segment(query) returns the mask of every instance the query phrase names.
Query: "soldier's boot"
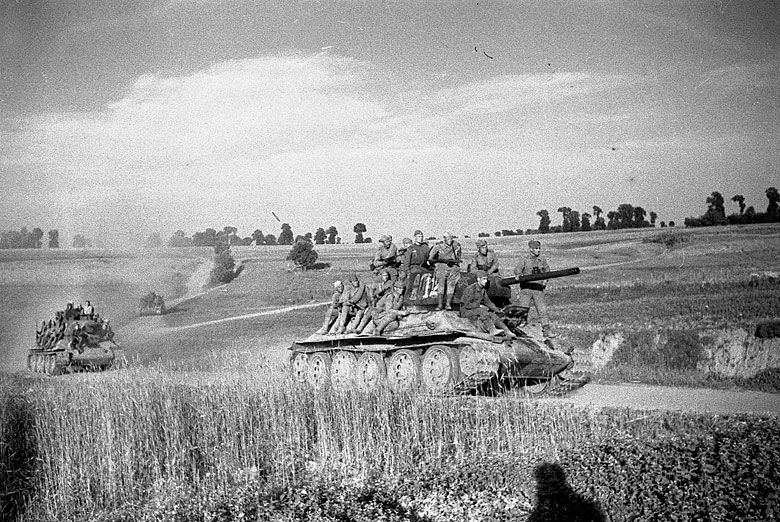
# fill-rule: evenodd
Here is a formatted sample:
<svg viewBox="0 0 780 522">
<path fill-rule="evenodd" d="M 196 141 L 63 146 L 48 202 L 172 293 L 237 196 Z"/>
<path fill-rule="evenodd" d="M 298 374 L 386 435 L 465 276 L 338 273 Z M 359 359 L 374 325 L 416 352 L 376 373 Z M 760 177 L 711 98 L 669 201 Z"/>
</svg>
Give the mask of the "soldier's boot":
<svg viewBox="0 0 780 522">
<path fill-rule="evenodd" d="M 551 339 L 557 337 L 558 337 L 558 333 L 554 331 L 551 325 L 547 324 L 542 326 L 542 330 L 543 336 Z"/>
<path fill-rule="evenodd" d="M 365 313 L 362 318 L 357 328 L 357 333 L 363 333 L 365 330 L 371 319 L 371 314 L 367 313 Z"/>
<path fill-rule="evenodd" d="M 332 324 L 332 316 L 328 315 L 324 320 L 322 325 L 320 329 L 319 330 L 315 333 L 319 335 L 323 335 L 327 334 Z"/>
<path fill-rule="evenodd" d="M 443 310 L 444 308 L 444 302 L 445 296 L 441 294 L 439 294 L 438 297 L 438 304 L 436 310 L 439 311 Z"/>
<path fill-rule="evenodd" d="M 519 319 L 518 327 L 521 328 L 525 327 L 528 323 L 528 320 L 529 308 L 520 308 L 519 311 Z"/>
<path fill-rule="evenodd" d="M 345 308 L 341 313 L 338 320 L 338 326 L 335 333 L 338 334 L 342 334 L 345 332 L 348 315 L 348 313 Z"/>
<path fill-rule="evenodd" d="M 346 333 L 355 333 L 359 324 L 362 320 L 363 316 L 365 312 L 364 310 L 357 310 L 357 311 L 354 317 L 346 330 Z"/>
<path fill-rule="evenodd" d="M 375 323 L 374 335 L 380 335 L 387 326 L 395 320 L 391 317 L 385 317 L 376 322 Z"/>
<path fill-rule="evenodd" d="M 445 309 L 448 310 L 452 310 L 452 302 L 454 297 L 454 293 L 447 293 L 446 296 L 446 304 Z"/>
</svg>

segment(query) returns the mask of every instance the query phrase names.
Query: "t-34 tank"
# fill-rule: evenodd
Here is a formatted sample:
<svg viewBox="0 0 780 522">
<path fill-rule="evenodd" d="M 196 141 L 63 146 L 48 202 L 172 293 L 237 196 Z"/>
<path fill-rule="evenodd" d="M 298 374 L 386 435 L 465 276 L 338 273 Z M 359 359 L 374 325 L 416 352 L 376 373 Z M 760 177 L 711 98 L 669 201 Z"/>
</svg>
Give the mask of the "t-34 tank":
<svg viewBox="0 0 780 522">
<path fill-rule="evenodd" d="M 291 344 L 291 369 L 293 380 L 321 389 L 329 387 L 341 390 L 355 388 L 366 390 L 386 386 L 396 391 L 421 389 L 437 394 L 457 392 L 486 391 L 497 387 L 521 386 L 530 393 L 542 392 L 554 377 L 574 365 L 570 354 L 555 349 L 551 339 L 544 338 L 538 325 L 523 325 L 513 315 L 514 307 L 509 304 L 508 286 L 540 277 L 533 276 L 494 278 L 488 294 L 494 302 L 504 305 L 505 321 L 517 338 L 509 340 L 501 331 L 486 333 L 468 319 L 461 318 L 458 311 L 435 310 L 437 299 L 426 273 L 421 278 L 409 277 L 415 288 L 407 288 L 404 304 L 409 314 L 399 319 L 397 329 L 379 335 L 369 334 L 315 334 L 304 340 Z M 465 287 L 476 280 L 475 274 L 462 273 L 453 304 L 457 309 L 460 295 Z M 544 274 L 546 279 L 576 274 L 580 269 L 568 269 Z"/>
<path fill-rule="evenodd" d="M 164 300 L 162 295 L 159 295 L 154 292 L 150 292 L 139 299 L 139 315 L 141 316 L 160 315 L 165 314 L 166 310 Z"/>
<path fill-rule="evenodd" d="M 30 371 L 52 375 L 58 375 L 66 372 L 83 371 L 100 371 L 125 365 L 124 353 L 113 339 L 114 335 L 107 323 L 101 320 L 97 321 L 87 317 L 76 319 L 70 318 L 66 320 L 52 321 L 38 332 L 36 346 L 28 351 L 27 366 Z"/>
</svg>

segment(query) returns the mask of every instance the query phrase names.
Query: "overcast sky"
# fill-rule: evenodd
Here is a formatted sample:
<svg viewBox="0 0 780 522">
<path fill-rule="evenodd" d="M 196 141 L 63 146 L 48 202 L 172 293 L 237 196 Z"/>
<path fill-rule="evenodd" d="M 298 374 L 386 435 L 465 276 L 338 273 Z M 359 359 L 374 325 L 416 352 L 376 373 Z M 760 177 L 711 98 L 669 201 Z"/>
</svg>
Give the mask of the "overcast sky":
<svg viewBox="0 0 780 522">
<path fill-rule="evenodd" d="M 349 242 L 355 222 L 365 222 L 370 237 L 389 231 L 399 239 L 420 227 L 433 236 L 449 229 L 457 235 L 538 226 L 537 210 L 548 209 L 557 225 L 560 205 L 584 212 L 597 205 L 607 211 L 624 202 L 653 210 L 666 221 L 704 213 L 706 197 L 715 189 L 727 197 L 727 212 L 738 208 L 729 198 L 740 193 L 759 211 L 766 210 L 765 188 L 780 185 L 780 3 L 735 1 L 640 3 L 619 1 L 565 2 L 278 2 L 183 1 L 141 2 L 42 2 L 5 0 L 0 3 L 0 177 L 0 229 L 57 228 L 66 236 L 141 238 L 156 230 L 166 239 L 178 228 L 187 232 L 232 225 L 245 237 L 258 227 L 266 233 L 280 233 L 272 210 L 298 234 L 334 224 Z"/>
</svg>

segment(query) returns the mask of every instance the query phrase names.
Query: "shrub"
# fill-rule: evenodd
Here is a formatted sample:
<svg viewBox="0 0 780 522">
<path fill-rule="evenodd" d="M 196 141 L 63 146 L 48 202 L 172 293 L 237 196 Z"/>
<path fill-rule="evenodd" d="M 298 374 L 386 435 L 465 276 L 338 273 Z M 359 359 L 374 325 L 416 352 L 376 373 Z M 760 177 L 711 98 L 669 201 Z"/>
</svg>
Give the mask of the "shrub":
<svg viewBox="0 0 780 522">
<path fill-rule="evenodd" d="M 667 230 L 647 238 L 642 239 L 644 243 L 657 243 L 664 244 L 668 250 L 682 243 L 687 242 L 687 238 L 679 234 Z"/>
<path fill-rule="evenodd" d="M 301 239 L 294 244 L 286 259 L 291 260 L 299 267 L 304 270 L 312 268 L 316 263 L 318 258 L 318 254 L 313 248 L 312 242 L 305 239 Z"/>
</svg>

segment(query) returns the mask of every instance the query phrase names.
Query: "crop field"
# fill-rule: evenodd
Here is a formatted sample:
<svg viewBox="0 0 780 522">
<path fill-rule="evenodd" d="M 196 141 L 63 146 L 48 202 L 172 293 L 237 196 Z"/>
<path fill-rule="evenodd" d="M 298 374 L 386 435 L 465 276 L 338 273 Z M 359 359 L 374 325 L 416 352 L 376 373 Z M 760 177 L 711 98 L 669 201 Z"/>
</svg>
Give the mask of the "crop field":
<svg viewBox="0 0 780 522">
<path fill-rule="evenodd" d="M 163 249 L 145 252 L 0 252 L 0 294 L 3 299 L 1 345 L 5 371 L 0 377 L 0 518 L 14 520 L 543 520 L 577 520 L 572 514 L 590 512 L 595 520 L 772 520 L 780 518 L 780 425 L 778 415 L 725 415 L 587 408 L 517 397 L 433 397 L 421 394 L 367 393 L 317 393 L 293 385 L 286 372 L 289 345 L 317 329 L 325 307 L 312 306 L 267 316 L 263 312 L 327 301 L 334 281 L 355 272 L 366 280 L 372 245 L 317 245 L 323 269 L 299 272 L 284 260 L 289 247 L 239 247 L 232 254 L 245 267 L 235 282 L 203 292 L 199 285 L 210 255 L 209 249 Z M 765 273 L 780 271 L 780 227 L 770 225 L 670 231 L 650 230 L 540 236 L 552 269 L 580 266 L 581 274 L 551 281 L 547 291 L 551 317 L 560 335 L 557 346 L 574 348 L 576 369 L 593 373 L 593 382 L 634 382 L 779 391 L 780 340 L 754 336 L 758 325 L 780 319 L 780 285 Z M 130 360 L 129 369 L 49 378 L 23 373 L 24 357 L 36 325 L 70 300 L 88 300 L 115 325 L 116 336 Z M 526 237 L 490 238 L 506 274 L 526 250 Z M 176 304 L 165 316 L 138 318 L 135 312 L 139 297 L 152 289 Z M 461 239 L 465 252 L 474 252 L 474 239 Z"/>
</svg>

